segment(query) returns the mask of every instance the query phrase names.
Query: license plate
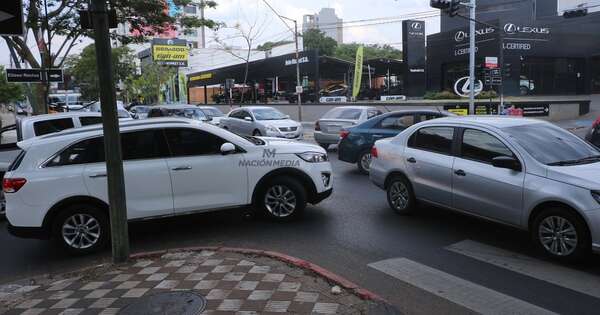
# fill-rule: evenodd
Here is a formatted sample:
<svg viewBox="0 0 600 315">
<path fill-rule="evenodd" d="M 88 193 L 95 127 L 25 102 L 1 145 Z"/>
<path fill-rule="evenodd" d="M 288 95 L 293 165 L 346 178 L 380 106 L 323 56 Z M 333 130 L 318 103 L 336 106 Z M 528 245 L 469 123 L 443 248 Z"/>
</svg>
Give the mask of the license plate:
<svg viewBox="0 0 600 315">
<path fill-rule="evenodd" d="M 285 137 L 288 138 L 295 138 L 296 135 L 294 134 L 286 134 Z"/>
</svg>

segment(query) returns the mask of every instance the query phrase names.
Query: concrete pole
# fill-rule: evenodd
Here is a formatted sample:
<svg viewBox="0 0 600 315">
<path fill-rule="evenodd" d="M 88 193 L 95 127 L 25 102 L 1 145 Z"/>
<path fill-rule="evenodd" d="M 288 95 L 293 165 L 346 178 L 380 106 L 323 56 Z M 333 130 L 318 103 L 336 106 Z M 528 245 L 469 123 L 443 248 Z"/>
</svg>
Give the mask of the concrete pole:
<svg viewBox="0 0 600 315">
<path fill-rule="evenodd" d="M 100 88 L 101 111 L 103 123 L 104 143 L 106 162 L 111 232 L 113 263 L 122 263 L 128 260 L 130 251 L 128 233 L 126 199 L 119 124 L 117 112 L 115 86 L 111 58 L 111 46 L 109 36 L 109 29 L 108 14 L 105 0 L 91 0 L 90 10 L 93 20 L 97 65 Z"/>
<path fill-rule="evenodd" d="M 205 38 L 205 27 L 203 26 L 201 26 L 201 48 L 206 48 L 205 45 L 206 45 Z M 204 20 L 204 13 L 205 5 L 204 0 L 202 0 L 200 4 L 200 14 L 201 20 L 205 21 Z"/>
<path fill-rule="evenodd" d="M 296 66 L 297 86 L 301 86 L 300 69 L 299 49 L 298 36 L 299 38 L 297 22 L 298 21 L 294 20 L 295 32 L 294 34 L 295 38 L 295 48 Z M 302 112 L 301 93 L 297 93 L 298 118 L 298 122 L 302 122 Z"/>
<path fill-rule="evenodd" d="M 474 114 L 475 86 L 476 88 L 475 75 L 475 65 L 476 43 L 476 21 L 475 23 L 476 15 L 476 0 L 470 0 L 470 44 L 469 67 L 469 85 L 470 89 L 469 96 L 469 114 Z"/>
</svg>

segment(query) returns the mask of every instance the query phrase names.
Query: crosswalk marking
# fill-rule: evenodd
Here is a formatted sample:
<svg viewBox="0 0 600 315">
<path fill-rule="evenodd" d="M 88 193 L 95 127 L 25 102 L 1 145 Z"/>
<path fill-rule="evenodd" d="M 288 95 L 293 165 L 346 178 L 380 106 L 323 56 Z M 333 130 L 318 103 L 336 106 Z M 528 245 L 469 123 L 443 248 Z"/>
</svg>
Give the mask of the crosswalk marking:
<svg viewBox="0 0 600 315">
<path fill-rule="evenodd" d="M 380 271 L 409 284 L 455 303 L 469 309 L 482 314 L 554 314 L 554 313 L 537 306 L 504 294 L 465 280 L 405 258 L 395 258 L 369 264 L 370 267 Z"/>
<path fill-rule="evenodd" d="M 600 298 L 600 277 L 583 272 L 533 258 L 470 240 L 465 240 L 449 246 L 446 249 L 478 260 L 541 280 L 563 287 L 585 294 L 595 297 Z"/>
</svg>

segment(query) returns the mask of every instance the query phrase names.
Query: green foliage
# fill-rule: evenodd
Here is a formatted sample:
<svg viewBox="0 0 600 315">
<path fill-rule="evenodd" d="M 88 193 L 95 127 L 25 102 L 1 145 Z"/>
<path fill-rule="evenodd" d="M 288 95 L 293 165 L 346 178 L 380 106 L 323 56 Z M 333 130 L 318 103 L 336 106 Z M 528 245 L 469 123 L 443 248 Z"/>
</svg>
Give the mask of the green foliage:
<svg viewBox="0 0 600 315">
<path fill-rule="evenodd" d="M 8 83 L 6 79 L 6 75 L 4 67 L 0 65 L 0 104 L 7 104 L 12 102 L 24 100 L 24 90 L 21 84 Z"/>
<path fill-rule="evenodd" d="M 437 92 L 429 91 L 424 95 L 424 99 L 431 100 L 437 100 L 456 99 L 460 99 L 461 97 L 450 91 L 445 91 Z"/>
<path fill-rule="evenodd" d="M 364 60 L 380 58 L 398 59 L 398 60 L 402 59 L 402 52 L 399 50 L 389 45 L 376 45 L 364 45 Z M 358 48 L 361 44 L 357 43 L 352 43 L 348 44 L 341 44 L 337 46 L 334 56 L 341 59 L 352 62 L 356 61 L 355 60 L 356 52 Z"/>
<path fill-rule="evenodd" d="M 304 50 L 313 50 L 318 49 L 320 55 L 328 56 L 332 56 L 336 53 L 337 42 L 333 39 L 324 35 L 326 34 L 317 29 L 311 29 L 303 32 L 303 40 Z"/>
<path fill-rule="evenodd" d="M 80 55 L 72 57 L 68 59 L 66 65 L 68 73 L 74 76 L 75 84 L 80 87 L 83 98 L 87 100 L 97 100 L 99 97 L 99 86 L 96 59 L 95 44 L 90 44 L 84 48 Z M 113 48 L 111 56 L 115 82 L 124 81 L 135 72 L 135 66 L 133 62 L 134 56 L 128 47 L 122 46 L 123 47 Z"/>
<path fill-rule="evenodd" d="M 257 48 L 256 49 L 260 51 L 266 51 L 270 50 L 275 47 L 288 44 L 291 43 L 293 43 L 293 41 L 289 41 L 283 40 L 282 41 L 278 41 L 274 42 L 269 41 L 257 46 Z"/>
<path fill-rule="evenodd" d="M 161 102 L 161 87 L 172 79 L 176 73 L 176 68 L 157 65 L 157 64 L 152 63 L 147 65 L 143 66 L 141 75 L 132 75 L 127 78 L 125 82 L 127 93 L 129 95 L 143 96 L 144 102 L 148 104 Z"/>
</svg>

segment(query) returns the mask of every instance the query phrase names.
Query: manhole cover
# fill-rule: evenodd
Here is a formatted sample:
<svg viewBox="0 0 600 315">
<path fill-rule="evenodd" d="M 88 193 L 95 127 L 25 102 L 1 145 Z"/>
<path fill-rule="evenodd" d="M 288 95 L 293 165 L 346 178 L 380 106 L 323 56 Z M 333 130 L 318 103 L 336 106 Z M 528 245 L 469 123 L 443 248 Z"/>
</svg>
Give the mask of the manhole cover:
<svg viewBox="0 0 600 315">
<path fill-rule="evenodd" d="M 206 300 L 201 296 L 192 292 L 187 291 L 185 292 L 179 291 L 177 292 L 170 292 L 160 293 L 139 298 L 138 300 L 122 309 L 119 313 L 121 315 L 174 315 L 199 315 L 205 308 L 206 304 Z"/>
</svg>

